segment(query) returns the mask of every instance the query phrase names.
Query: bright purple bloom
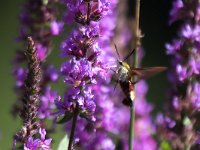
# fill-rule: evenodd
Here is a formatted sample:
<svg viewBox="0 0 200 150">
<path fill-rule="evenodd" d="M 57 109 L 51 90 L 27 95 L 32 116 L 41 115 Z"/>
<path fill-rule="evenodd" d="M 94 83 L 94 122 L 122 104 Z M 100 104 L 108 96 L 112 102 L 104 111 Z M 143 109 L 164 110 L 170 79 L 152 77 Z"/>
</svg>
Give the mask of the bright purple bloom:
<svg viewBox="0 0 200 150">
<path fill-rule="evenodd" d="M 51 143 L 52 139 L 46 139 L 46 133 L 45 129 L 41 129 L 40 127 L 39 131 L 40 137 L 40 142 L 39 146 L 41 149 L 42 150 L 51 150 Z"/>
<path fill-rule="evenodd" d="M 69 9 L 65 16 L 65 22 L 70 23 L 74 21 L 79 24 L 78 28 L 72 31 L 68 39 L 61 44 L 62 49 L 61 54 L 64 57 L 70 57 L 69 61 L 62 64 L 61 68 L 61 72 L 64 76 L 64 81 L 70 85 L 68 91 L 66 92 L 63 100 L 57 100 L 56 103 L 58 110 L 57 114 L 73 113 L 76 105 L 78 105 L 80 113 L 83 114 L 87 112 L 85 116 L 81 115 L 78 117 L 75 135 L 77 141 L 76 146 L 85 149 L 114 150 L 116 147 L 113 140 L 109 135 L 110 132 L 120 137 L 117 142 L 124 143 L 123 149 L 126 149 L 128 138 L 129 110 L 121 104 L 122 95 L 119 91 L 113 92 L 114 87 L 109 84 L 112 74 L 107 72 L 116 64 L 116 58 L 113 47 L 110 40 L 113 38 L 116 21 L 116 14 L 114 10 L 118 1 L 109 1 L 105 0 L 86 2 L 86 0 L 68 0 L 66 3 Z M 151 135 L 155 131 L 149 118 L 149 114 L 153 107 L 145 101 L 145 95 L 148 89 L 144 82 L 139 82 L 137 88 L 138 97 L 136 107 L 136 116 L 138 120 L 138 123 L 136 131 L 138 130 L 136 140 L 141 141 L 138 143 L 142 143 L 143 147 L 138 144 L 139 149 L 138 150 L 147 148 L 152 150 L 156 149 L 156 143 Z M 90 118 L 89 114 L 96 118 L 96 122 L 91 123 L 79 117 Z M 125 40 L 129 39 L 129 30 L 124 35 L 124 39 L 117 42 L 127 43 Z M 71 125 L 67 124 L 65 129 L 69 132 Z M 88 10 L 91 10 L 91 15 L 87 15 Z M 89 106 L 88 111 L 86 108 Z M 104 80 L 105 77 L 108 80 Z"/>
<path fill-rule="evenodd" d="M 80 115 L 90 120 L 95 121 L 95 117 L 93 115 L 95 111 L 96 105 L 93 98 L 92 85 L 97 84 L 97 78 L 105 78 L 106 68 L 102 60 L 101 55 L 102 50 L 98 42 L 101 34 L 99 21 L 101 17 L 106 15 L 108 10 L 109 3 L 103 0 L 101 1 L 91 1 L 77 0 L 73 1 L 69 0 L 64 2 L 67 6 L 69 10 L 66 15 L 68 17 L 65 19 L 73 18 L 72 20 L 79 24 L 78 28 L 74 29 L 71 33 L 69 38 L 63 42 L 61 46 L 62 50 L 61 55 L 65 57 L 70 56 L 70 60 L 62 64 L 61 68 L 61 72 L 64 77 L 64 82 L 68 83 L 70 86 L 69 90 L 65 93 L 64 102 L 58 101 L 56 102 L 57 106 L 60 110 L 57 112 L 60 114 L 70 111 L 72 113 L 77 106 L 80 114 Z M 63 102 L 63 108 L 61 105 Z"/>
<path fill-rule="evenodd" d="M 24 150 L 37 150 L 38 146 L 39 146 L 40 140 L 38 139 L 35 140 L 31 137 L 29 137 L 27 141 L 24 145 Z"/>
<path fill-rule="evenodd" d="M 198 25 L 197 25 L 193 27 L 189 24 L 187 24 L 182 28 L 181 35 L 182 36 L 187 39 L 191 40 L 191 42 L 196 41 L 196 42 L 200 42 L 200 36 L 199 38 L 200 32 L 200 26 Z"/>
<path fill-rule="evenodd" d="M 36 149 L 45 150 L 51 150 L 51 143 L 52 139 L 46 139 L 46 133 L 45 129 L 41 129 L 41 128 L 39 129 L 40 139 L 34 139 L 31 137 L 29 137 L 27 141 L 24 145 L 24 150 L 38 150 Z"/>
</svg>

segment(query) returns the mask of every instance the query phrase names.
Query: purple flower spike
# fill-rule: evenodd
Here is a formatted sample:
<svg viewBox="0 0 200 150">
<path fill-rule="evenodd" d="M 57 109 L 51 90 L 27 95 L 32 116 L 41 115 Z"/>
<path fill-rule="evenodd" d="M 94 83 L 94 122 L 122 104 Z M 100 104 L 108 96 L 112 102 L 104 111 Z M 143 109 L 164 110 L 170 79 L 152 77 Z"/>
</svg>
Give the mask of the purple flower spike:
<svg viewBox="0 0 200 150">
<path fill-rule="evenodd" d="M 113 56 L 113 49 L 110 43 L 113 36 L 113 31 L 115 27 L 116 15 L 113 11 L 116 7 L 117 1 L 99 0 L 100 1 L 86 0 L 68 0 L 64 2 L 68 8 L 64 19 L 66 23 L 77 23 L 77 27 L 71 32 L 69 36 L 61 45 L 61 57 L 69 57 L 69 60 L 65 62 L 61 65 L 61 72 L 64 77 L 64 82 L 69 85 L 68 91 L 66 92 L 63 100 L 56 101 L 56 105 L 58 109 L 57 115 L 73 114 L 78 108 L 79 117 L 77 119 L 75 134 L 75 138 L 79 139 L 76 144 L 79 147 L 86 149 L 113 150 L 115 147 L 111 137 L 110 139 L 107 131 L 113 127 L 112 122 L 113 118 L 112 113 L 115 113 L 110 106 L 115 107 L 110 97 L 112 87 L 110 87 L 105 79 L 110 79 L 112 74 L 108 74 L 110 68 L 110 64 L 116 62 L 116 60 Z M 66 125 L 66 130 L 69 131 L 71 126 Z M 108 88 L 102 88 L 108 85 Z"/>
<path fill-rule="evenodd" d="M 66 92 L 65 97 L 63 102 L 59 102 L 57 102 L 57 107 L 62 110 L 58 110 L 61 114 L 70 111 L 72 112 L 78 107 L 79 114 L 83 117 L 92 121 L 96 120 L 94 116 L 96 105 L 93 99 L 94 95 L 92 91 L 92 85 L 97 84 L 97 79 L 101 78 L 105 78 L 107 70 L 101 57 L 102 55 L 102 50 L 98 42 L 100 39 L 101 41 L 100 19 L 108 14 L 109 2 L 104 0 L 96 1 L 77 0 L 73 1 L 69 0 L 64 2 L 67 6 L 69 10 L 66 14 L 67 18 L 65 19 L 73 18 L 72 20 L 79 24 L 78 28 L 74 29 L 71 33 L 68 39 L 64 41 L 61 45 L 62 49 L 61 55 L 64 57 L 69 56 L 70 60 L 62 64 L 61 68 L 61 72 L 64 77 L 64 82 L 70 84 L 70 89 Z M 61 108 L 62 103 L 65 105 L 62 107 Z M 65 112 L 63 108 L 65 108 Z"/>
<path fill-rule="evenodd" d="M 198 138 L 197 130 L 198 130 L 198 117 L 200 102 L 199 98 L 200 96 L 199 76 L 200 72 L 200 54 L 199 50 L 200 40 L 200 33 L 199 10 L 200 2 L 196 0 L 191 1 L 183 0 L 176 0 L 173 5 L 172 10 L 170 14 L 170 23 L 182 19 L 183 23 L 179 30 L 177 39 L 173 40 L 171 44 L 166 44 L 167 54 L 171 56 L 171 69 L 169 73 L 169 79 L 171 83 L 171 90 L 169 96 L 169 105 L 165 114 L 158 121 L 158 131 L 160 131 L 161 138 L 168 142 L 172 149 L 188 149 L 188 147 L 191 149 L 198 149 L 195 142 Z M 190 137 L 187 135 L 191 135 Z"/>
</svg>

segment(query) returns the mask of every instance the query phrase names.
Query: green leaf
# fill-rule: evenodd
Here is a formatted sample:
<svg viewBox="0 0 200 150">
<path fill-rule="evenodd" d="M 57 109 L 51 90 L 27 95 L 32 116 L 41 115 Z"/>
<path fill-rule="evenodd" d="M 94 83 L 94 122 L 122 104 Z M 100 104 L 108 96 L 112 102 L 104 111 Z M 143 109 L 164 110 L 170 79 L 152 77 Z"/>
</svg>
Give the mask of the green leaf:
<svg viewBox="0 0 200 150">
<path fill-rule="evenodd" d="M 62 138 L 62 139 L 59 144 L 57 150 L 67 150 L 68 149 L 68 145 L 69 141 L 67 134 Z"/>
<path fill-rule="evenodd" d="M 43 4 L 46 5 L 48 4 L 48 0 L 43 0 Z"/>
<path fill-rule="evenodd" d="M 74 114 L 75 113 L 65 113 L 64 117 L 56 123 L 61 124 L 62 124 L 67 122 L 71 120 Z"/>
<path fill-rule="evenodd" d="M 161 145 L 161 149 L 164 150 L 172 150 L 171 146 L 170 145 L 167 141 L 162 141 L 160 147 Z"/>
<path fill-rule="evenodd" d="M 190 125 L 191 123 L 190 119 L 187 117 L 186 116 L 183 120 L 183 124 L 186 126 Z"/>
</svg>

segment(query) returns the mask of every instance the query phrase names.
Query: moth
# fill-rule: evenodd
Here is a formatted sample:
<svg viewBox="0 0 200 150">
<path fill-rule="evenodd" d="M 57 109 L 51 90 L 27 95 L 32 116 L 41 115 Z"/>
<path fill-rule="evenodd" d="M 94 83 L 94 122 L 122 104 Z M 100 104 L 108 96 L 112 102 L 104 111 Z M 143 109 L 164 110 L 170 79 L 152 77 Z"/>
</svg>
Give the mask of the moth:
<svg viewBox="0 0 200 150">
<path fill-rule="evenodd" d="M 135 97 L 134 85 L 139 81 L 142 79 L 145 79 L 153 76 L 167 69 L 164 67 L 160 66 L 152 67 L 136 68 L 132 67 L 127 63 L 124 61 L 126 60 L 133 54 L 135 50 L 134 50 L 129 54 L 127 55 L 123 61 L 122 60 L 118 60 L 118 66 L 116 71 L 117 77 L 118 75 L 117 83 L 119 83 L 122 90 L 126 97 L 123 101 L 123 105 L 124 104 L 128 106 L 132 106 L 134 101 Z M 118 56 L 120 59 L 119 50 L 118 52 L 117 47 L 115 44 L 115 48 Z"/>
</svg>

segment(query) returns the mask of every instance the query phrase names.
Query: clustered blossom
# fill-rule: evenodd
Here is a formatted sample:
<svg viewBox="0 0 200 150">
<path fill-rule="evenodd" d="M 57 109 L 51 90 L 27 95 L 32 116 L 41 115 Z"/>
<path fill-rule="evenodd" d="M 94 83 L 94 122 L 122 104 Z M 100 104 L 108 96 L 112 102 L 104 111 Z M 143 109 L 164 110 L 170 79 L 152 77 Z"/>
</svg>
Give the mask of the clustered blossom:
<svg viewBox="0 0 200 150">
<path fill-rule="evenodd" d="M 96 104 L 96 109 L 94 115 L 96 119 L 95 123 L 91 124 L 92 123 L 80 118 L 77 121 L 77 125 L 75 134 L 76 140 L 75 147 L 80 147 L 84 149 L 106 150 L 123 149 L 128 149 L 129 120 L 130 118 L 129 113 L 130 115 L 129 109 L 122 104 L 123 97 L 120 93 L 121 89 L 117 88 L 114 93 L 114 86 L 110 84 L 111 75 L 113 74 L 107 73 L 107 76 L 106 80 L 100 79 L 97 80 L 97 84 L 92 85 L 93 97 L 94 101 Z M 154 150 L 157 148 L 155 140 L 152 137 L 154 130 L 149 114 L 152 110 L 152 106 L 147 103 L 145 99 L 145 95 L 147 91 L 147 86 L 144 81 L 138 83 L 136 90 L 137 97 L 136 108 L 136 117 L 135 128 L 136 136 L 134 140 L 135 147 L 139 150 L 145 149 Z M 100 26 L 101 30 L 104 34 L 99 38 L 99 44 L 103 50 L 100 55 L 101 59 L 107 62 L 107 66 L 111 66 L 116 63 L 115 51 L 111 42 L 112 38 L 113 38 L 116 21 L 116 15 L 115 9 L 118 1 L 110 1 L 109 13 L 100 20 Z M 65 81 L 74 85 L 78 83 L 81 84 L 81 82 L 71 82 L 71 78 L 75 73 L 69 69 L 64 73 L 73 74 L 69 78 L 65 79 Z M 65 103 L 65 105 L 59 105 L 62 110 L 69 108 L 65 106 L 69 103 Z M 69 130 L 71 126 L 67 124 L 65 129 Z M 72 53 L 72 50 L 68 49 L 68 54 Z M 111 135 L 115 135 L 115 142 Z M 70 68 L 66 64 L 64 68 Z M 125 38 L 128 39 L 127 36 L 126 34 Z M 77 53 L 81 54 L 83 53 L 79 53 L 77 50 Z M 63 53 L 67 51 L 63 51 L 62 55 Z"/>
<path fill-rule="evenodd" d="M 196 142 L 199 137 L 198 133 L 196 130 L 199 126 L 199 122 L 197 118 L 200 108 L 200 101 L 199 94 L 200 84 L 199 80 L 200 70 L 200 50 L 199 52 L 200 40 L 199 38 L 200 34 L 200 4 L 198 0 L 186 1 L 188 0 L 177 0 L 173 2 L 173 7 L 170 13 L 170 22 L 172 23 L 179 20 L 182 20 L 182 24 L 179 31 L 177 38 L 173 40 L 170 44 L 166 44 L 167 54 L 171 56 L 171 69 L 169 73 L 169 79 L 172 84 L 169 105 L 168 112 L 165 116 L 161 114 L 157 117 L 158 126 L 158 130 L 161 131 L 164 140 L 165 140 L 171 145 L 172 149 L 198 148 L 195 146 Z"/>
<path fill-rule="evenodd" d="M 25 144 L 24 142 L 24 150 L 35 150 L 39 149 L 44 150 L 51 150 L 51 143 L 52 139 L 46 139 L 46 133 L 45 129 L 39 128 L 39 131 L 38 131 L 40 135 L 40 139 L 34 139 L 31 137 L 29 137 L 27 141 L 26 142 Z"/>
<path fill-rule="evenodd" d="M 85 0 L 81 1 L 68 1 L 67 4 L 70 11 L 65 16 L 67 22 L 74 20 L 79 24 L 79 28 L 74 30 L 71 34 L 69 39 L 66 40 L 62 45 L 62 56 L 71 56 L 70 60 L 64 63 L 61 67 L 62 74 L 65 75 L 64 81 L 70 85 L 70 88 L 65 95 L 64 102 L 58 101 L 57 105 L 62 115 L 67 110 L 73 112 L 75 108 L 78 104 L 80 116 L 92 121 L 96 121 L 93 123 L 89 122 L 78 117 L 75 137 L 79 139 L 76 144 L 76 146 L 86 149 L 100 149 L 111 150 L 115 148 L 112 138 L 108 134 L 108 130 L 113 121 L 108 118 L 112 119 L 112 107 L 113 103 L 109 95 L 111 91 L 112 86 L 109 86 L 109 81 L 104 81 L 110 79 L 112 74 L 107 74 L 108 69 L 110 64 L 114 64 L 116 60 L 113 57 L 113 49 L 111 45 L 111 39 L 115 25 L 116 15 L 113 11 L 118 1 L 88 1 Z M 69 130 L 71 126 L 66 125 L 66 129 Z"/>
<path fill-rule="evenodd" d="M 99 44 L 98 41 L 101 35 L 99 20 L 106 15 L 108 10 L 109 2 L 105 1 L 81 0 L 69 0 L 63 2 L 68 6 L 68 10 L 65 16 L 67 23 L 73 22 L 77 23 L 77 27 L 72 31 L 68 39 L 63 42 L 61 46 L 63 51 L 61 53 L 63 57 L 70 57 L 70 59 L 61 65 L 61 72 L 64 77 L 64 82 L 68 84 L 69 88 L 64 97 L 64 101 L 57 101 L 56 104 L 58 108 L 58 114 L 73 113 L 78 107 L 78 111 L 81 117 L 83 117 L 91 121 L 95 121 L 96 119 L 93 114 L 94 114 L 96 107 L 94 100 L 94 94 L 92 90 L 92 85 L 96 84 L 98 78 L 105 78 L 106 67 L 101 58 L 102 49 Z"/>
</svg>

